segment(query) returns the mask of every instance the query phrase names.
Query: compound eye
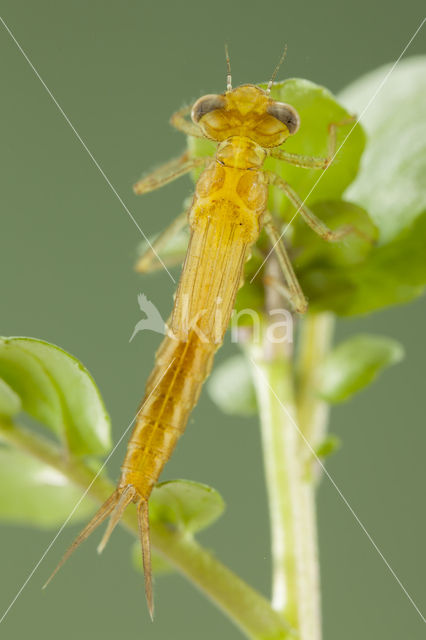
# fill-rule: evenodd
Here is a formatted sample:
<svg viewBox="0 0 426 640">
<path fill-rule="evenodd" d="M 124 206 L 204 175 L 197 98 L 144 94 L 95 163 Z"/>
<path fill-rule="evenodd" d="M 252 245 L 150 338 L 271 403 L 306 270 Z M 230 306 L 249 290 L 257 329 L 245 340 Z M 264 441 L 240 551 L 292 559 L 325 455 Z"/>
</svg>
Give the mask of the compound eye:
<svg viewBox="0 0 426 640">
<path fill-rule="evenodd" d="M 298 131 L 300 124 L 300 119 L 298 114 L 296 110 L 288 104 L 279 102 L 272 102 L 267 108 L 267 112 L 274 117 L 283 123 L 287 128 L 291 136 Z"/>
<path fill-rule="evenodd" d="M 225 105 L 225 100 L 224 96 L 220 95 L 212 95 L 214 94 L 204 96 L 197 100 L 192 109 L 191 116 L 194 123 L 198 123 L 202 117 L 208 113 L 218 109 L 222 109 Z"/>
</svg>

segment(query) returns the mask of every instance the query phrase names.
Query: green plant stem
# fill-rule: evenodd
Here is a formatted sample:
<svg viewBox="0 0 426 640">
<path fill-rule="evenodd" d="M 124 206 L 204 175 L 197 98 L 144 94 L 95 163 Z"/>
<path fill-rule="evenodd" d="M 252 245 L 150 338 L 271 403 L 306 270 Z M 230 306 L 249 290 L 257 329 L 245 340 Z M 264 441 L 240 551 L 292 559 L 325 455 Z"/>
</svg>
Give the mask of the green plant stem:
<svg viewBox="0 0 426 640">
<path fill-rule="evenodd" d="M 283 613 L 292 625 L 299 626 L 297 577 L 298 573 L 298 558 L 295 552 L 297 544 L 295 523 L 301 516 L 296 515 L 299 505 L 297 476 L 299 475 L 297 455 L 297 435 L 276 397 L 280 399 L 289 411 L 293 410 L 293 392 L 289 380 L 288 363 L 282 360 L 264 360 L 256 347 L 251 347 L 249 351 L 254 366 L 253 371 L 260 416 L 265 471 L 269 505 L 272 560 L 272 604 L 275 609 Z"/>
<path fill-rule="evenodd" d="M 272 592 L 272 604 L 299 632 L 301 640 L 321 640 L 320 594 L 315 499 L 315 478 L 311 470 L 315 459 L 307 442 L 324 437 L 327 414 L 322 402 L 315 396 L 314 385 L 316 367 L 329 346 L 331 331 L 331 318 L 323 314 L 305 318 L 301 339 L 299 392 L 296 396 L 294 363 L 288 348 L 272 344 L 267 338 L 267 326 L 265 327 L 263 345 L 247 344 L 248 355 L 253 364 L 253 373 L 259 408 L 266 480 L 269 504 L 273 569 Z"/>
<path fill-rule="evenodd" d="M 299 440 L 300 447 L 299 456 L 303 470 L 303 479 L 300 495 L 304 546 L 304 563 L 306 574 L 306 586 L 311 596 L 305 606 L 311 610 L 306 614 L 311 622 L 310 637 L 314 640 L 321 640 L 321 618 L 320 573 L 318 554 L 318 542 L 316 508 L 316 487 L 321 471 L 313 454 L 326 436 L 329 412 L 328 404 L 323 401 L 316 392 L 318 368 L 330 349 L 335 321 L 331 313 L 313 314 L 309 313 L 304 317 L 300 335 L 297 368 L 297 416 L 298 426 L 304 437 Z"/>
<path fill-rule="evenodd" d="M 250 638 L 257 640 L 291 640 L 295 638 L 281 615 L 274 610 L 266 599 L 249 586 L 200 545 L 193 537 L 159 523 L 154 523 L 151 527 L 152 544 L 171 563 L 196 585 Z M 101 503 L 109 497 L 115 488 L 112 482 L 103 475 L 96 477 L 96 472 L 83 461 L 66 456 L 51 442 L 14 423 L 3 421 L 0 425 L 0 438 L 12 445 L 27 452 L 66 475 L 70 481 L 87 491 L 87 495 Z M 123 515 L 123 523 L 132 534 L 138 537 L 138 528 L 135 509 L 128 509 Z"/>
<path fill-rule="evenodd" d="M 321 399 L 316 392 L 318 367 L 322 362 L 330 349 L 335 322 L 333 315 L 329 313 L 309 313 L 304 317 L 300 335 L 297 368 L 298 391 L 297 396 L 297 406 L 298 424 L 311 446 L 315 449 L 320 445 L 326 434 L 329 410 L 328 404 Z"/>
</svg>

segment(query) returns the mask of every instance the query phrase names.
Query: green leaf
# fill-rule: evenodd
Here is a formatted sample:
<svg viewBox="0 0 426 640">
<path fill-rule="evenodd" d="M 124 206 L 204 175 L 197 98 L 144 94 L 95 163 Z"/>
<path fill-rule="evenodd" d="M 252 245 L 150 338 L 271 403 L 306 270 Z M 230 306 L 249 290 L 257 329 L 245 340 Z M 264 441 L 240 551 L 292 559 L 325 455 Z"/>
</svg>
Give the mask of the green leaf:
<svg viewBox="0 0 426 640">
<path fill-rule="evenodd" d="M 0 446 L 0 520 L 46 528 L 61 526 L 82 496 L 82 491 L 70 483 L 66 477 L 57 470 L 39 461 L 35 458 L 12 447 L 6 447 Z M 69 522 L 85 520 L 94 511 L 95 503 L 89 499 L 84 499 Z"/>
<path fill-rule="evenodd" d="M 313 209 L 316 215 L 322 220 L 333 230 L 343 226 L 351 226 L 355 231 L 349 234 L 340 242 L 327 243 L 304 223 L 295 225 L 295 229 L 292 242 L 297 258 L 293 261 L 302 282 L 304 277 L 309 277 L 314 271 L 318 264 L 322 269 L 325 265 L 337 270 L 349 266 L 362 264 L 368 257 L 372 250 L 377 239 L 378 231 L 366 212 L 360 207 L 345 201 L 336 200 L 317 204 Z"/>
<path fill-rule="evenodd" d="M 212 488 L 203 484 L 185 480 L 176 480 L 158 484 L 154 489 L 150 501 L 150 520 L 152 524 L 159 523 L 190 533 L 194 533 L 212 524 L 222 513 L 224 509 L 224 501 L 218 492 Z"/>
<path fill-rule="evenodd" d="M 329 353 L 320 369 L 318 377 L 319 383 L 318 392 L 324 399 L 331 403 L 338 403 L 346 400 L 354 394 L 369 385 L 383 369 L 399 362 L 403 358 L 404 352 L 402 346 L 395 340 L 380 336 L 364 334 L 352 337 L 338 345 Z"/>
<path fill-rule="evenodd" d="M 329 434 L 319 445 L 316 449 L 316 456 L 323 460 L 329 457 L 335 453 L 339 450 L 341 446 L 341 442 L 340 438 L 333 434 Z"/>
<path fill-rule="evenodd" d="M 388 77 L 362 117 L 362 122 L 368 133 L 368 144 L 362 160 L 361 171 L 345 195 L 367 209 L 380 231 L 380 241 L 385 244 L 398 236 L 401 231 L 410 227 L 419 215 L 426 211 L 426 84 L 424 80 L 426 73 L 426 56 L 402 60 Z M 392 65 L 386 65 L 357 80 L 340 94 L 340 99 L 357 113 L 362 113 L 374 94 L 389 73 Z"/>
<path fill-rule="evenodd" d="M 207 389 L 210 396 L 214 403 L 226 414 L 247 416 L 257 413 L 257 404 L 255 391 L 249 367 L 246 358 L 242 355 L 236 355 L 224 361 L 216 366 L 207 384 Z"/>
<path fill-rule="evenodd" d="M 338 271 L 328 260 L 319 261 L 309 269 L 305 267 L 299 275 L 313 310 L 332 310 L 341 315 L 350 315 L 370 312 L 390 305 L 408 302 L 422 294 L 426 281 L 426 124 L 424 116 L 426 109 L 426 57 L 418 57 L 402 61 L 391 74 L 362 117 L 362 122 L 368 132 L 368 141 L 358 176 L 344 196 L 366 209 L 379 231 L 379 244 L 369 252 L 364 263 L 342 265 Z M 362 113 L 391 67 L 387 65 L 356 81 L 338 97 L 355 112 Z"/>
<path fill-rule="evenodd" d="M 186 480 L 177 480 L 157 484 L 151 496 L 149 509 L 151 526 L 159 523 L 192 534 L 209 526 L 222 514 L 225 505 L 219 493 L 206 485 Z M 153 549 L 151 553 L 152 571 L 158 575 L 171 573 L 175 571 L 174 567 L 158 552 Z M 141 546 L 137 542 L 132 548 L 132 560 L 136 569 L 142 570 Z"/>
<path fill-rule="evenodd" d="M 364 263 L 357 265 L 350 265 L 337 269 L 332 265 L 319 265 L 309 270 L 305 269 L 299 276 L 305 293 L 310 301 L 310 308 L 317 311 L 330 310 L 341 315 L 350 315 L 366 313 L 391 305 L 405 303 L 423 294 L 426 277 L 426 253 L 424 249 L 426 240 L 426 212 L 416 220 L 411 228 L 403 231 L 391 242 L 372 249 Z"/>
<path fill-rule="evenodd" d="M 20 399 L 24 411 L 53 431 L 74 455 L 100 455 L 110 450 L 110 422 L 99 392 L 87 369 L 75 358 L 55 345 L 37 339 L 19 338 L 0 338 L 0 376 Z"/>
<path fill-rule="evenodd" d="M 153 573 L 157 575 L 164 575 L 174 573 L 175 569 L 162 554 L 151 547 L 151 565 Z M 136 542 L 132 545 L 131 552 L 133 566 L 139 571 L 143 571 L 142 555 L 140 542 Z"/>
<path fill-rule="evenodd" d="M 13 390 L 5 381 L 0 378 L 0 416 L 11 417 L 17 414 L 21 409 L 21 402 L 19 397 Z"/>
</svg>

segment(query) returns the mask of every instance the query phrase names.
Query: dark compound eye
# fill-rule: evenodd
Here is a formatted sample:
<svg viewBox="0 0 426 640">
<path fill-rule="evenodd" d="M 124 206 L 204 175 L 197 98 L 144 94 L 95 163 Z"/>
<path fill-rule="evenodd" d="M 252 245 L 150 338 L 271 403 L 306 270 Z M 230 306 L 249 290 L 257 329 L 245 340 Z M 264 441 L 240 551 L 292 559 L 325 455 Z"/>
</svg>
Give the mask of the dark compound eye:
<svg viewBox="0 0 426 640">
<path fill-rule="evenodd" d="M 274 117 L 286 125 L 291 135 L 292 135 L 298 131 L 300 124 L 300 119 L 298 114 L 294 108 L 289 105 L 285 103 L 277 102 L 272 102 L 267 108 L 267 112 Z"/>
<path fill-rule="evenodd" d="M 192 119 L 197 124 L 203 116 L 212 111 L 223 108 L 225 105 L 225 100 L 224 96 L 220 95 L 212 95 L 214 94 L 201 97 L 194 105 L 192 109 L 191 115 Z"/>
</svg>

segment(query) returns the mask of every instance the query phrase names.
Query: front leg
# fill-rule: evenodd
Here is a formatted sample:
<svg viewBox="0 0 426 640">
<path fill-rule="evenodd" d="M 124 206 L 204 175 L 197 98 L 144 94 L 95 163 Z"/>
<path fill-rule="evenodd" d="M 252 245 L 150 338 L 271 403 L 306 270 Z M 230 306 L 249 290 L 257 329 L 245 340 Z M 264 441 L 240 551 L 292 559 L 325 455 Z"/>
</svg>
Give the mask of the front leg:
<svg viewBox="0 0 426 640">
<path fill-rule="evenodd" d="M 192 170 L 199 167 L 204 167 L 211 161 L 211 157 L 190 157 L 189 152 L 185 152 L 180 157 L 173 159 L 146 175 L 134 185 L 133 189 L 135 194 L 139 195 L 150 192 L 163 186 L 188 173 Z"/>
<path fill-rule="evenodd" d="M 327 156 L 323 157 L 316 157 L 290 153 L 280 149 L 272 149 L 269 154 L 272 158 L 281 160 L 298 167 L 312 169 L 326 169 L 332 162 L 336 154 L 337 138 L 337 128 L 356 122 L 355 116 L 352 116 L 336 123 L 330 123 L 328 126 L 328 149 Z"/>
<path fill-rule="evenodd" d="M 351 233 L 356 233 L 364 237 L 364 235 L 351 225 L 342 226 L 334 230 L 332 230 L 306 206 L 302 200 L 295 191 L 291 188 L 289 184 L 276 174 L 267 170 L 266 175 L 270 184 L 275 186 L 284 192 L 296 209 L 296 213 L 293 218 L 300 212 L 307 224 L 321 237 L 325 240 L 331 242 L 335 242 L 340 240 L 347 235 Z"/>
<path fill-rule="evenodd" d="M 186 118 L 186 116 L 190 114 L 193 106 L 188 106 L 179 110 L 172 115 L 170 120 L 170 124 L 180 131 L 190 136 L 202 138 L 206 138 L 205 137 L 199 126 Z"/>
</svg>

